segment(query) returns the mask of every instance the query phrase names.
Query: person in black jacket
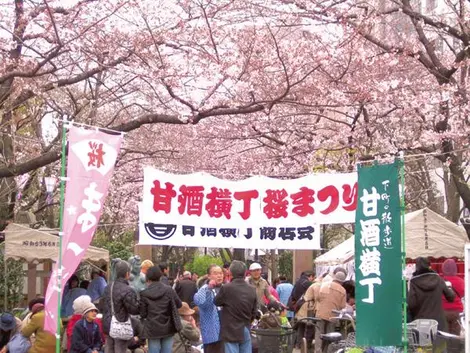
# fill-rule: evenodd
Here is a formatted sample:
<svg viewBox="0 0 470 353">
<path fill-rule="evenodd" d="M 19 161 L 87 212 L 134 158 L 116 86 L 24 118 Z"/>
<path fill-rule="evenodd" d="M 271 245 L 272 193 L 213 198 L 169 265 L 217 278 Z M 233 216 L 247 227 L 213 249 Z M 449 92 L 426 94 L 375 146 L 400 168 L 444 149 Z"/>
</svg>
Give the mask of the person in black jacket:
<svg viewBox="0 0 470 353">
<path fill-rule="evenodd" d="M 114 268 L 115 268 L 116 280 L 106 287 L 100 305 L 103 311 L 103 332 L 107 335 L 105 349 L 105 353 L 126 353 L 127 346 L 128 342 L 126 340 L 114 339 L 109 336 L 110 326 L 112 314 L 111 311 L 111 288 L 114 307 L 114 314 L 117 320 L 121 322 L 127 321 L 130 315 L 137 315 L 139 312 L 139 304 L 136 292 L 129 286 L 130 268 L 129 264 L 125 261 L 119 259 Z"/>
<path fill-rule="evenodd" d="M 438 330 L 446 331 L 447 325 L 442 304 L 442 294 L 449 302 L 453 302 L 455 295 L 451 288 L 449 288 L 441 277 L 437 273 L 430 269 L 430 265 L 427 259 L 420 257 L 416 259 L 416 271 L 414 272 L 409 284 L 408 303 L 409 311 L 411 315 L 411 320 L 424 319 L 432 319 L 438 321 Z"/>
<path fill-rule="evenodd" d="M 181 281 L 177 282 L 175 286 L 175 290 L 178 296 L 182 302 L 187 302 L 192 309 L 194 306 L 194 296 L 198 290 L 196 283 L 191 278 L 191 274 L 188 270 L 183 273 L 183 278 Z"/>
<path fill-rule="evenodd" d="M 148 353 L 172 353 L 173 335 L 181 330 L 181 321 L 177 309 L 181 308 L 182 303 L 174 290 L 170 287 L 160 282 L 163 273 L 157 265 L 149 269 L 147 273 L 147 280 L 148 288 L 139 293 L 141 298 L 140 305 L 140 315 L 143 320 L 144 330 L 144 337 L 148 339 Z"/>
<path fill-rule="evenodd" d="M 244 278 L 246 270 L 246 265 L 242 262 L 234 260 L 229 268 L 233 278 L 231 282 L 222 286 L 219 291 L 214 300 L 215 305 L 222 307 L 221 318 L 221 338 L 224 343 L 225 353 L 252 353 L 252 348 L 250 330 L 250 326 L 257 313 L 257 296 L 255 288 L 246 282 Z"/>
<path fill-rule="evenodd" d="M 292 306 L 293 305 L 295 306 L 296 302 L 303 296 L 312 283 L 314 279 L 314 275 L 313 271 L 305 271 L 303 272 L 302 272 L 300 277 L 297 281 L 294 286 L 290 297 L 289 300 L 288 306 Z M 292 310 L 294 310 L 293 306 L 291 309 Z"/>
<path fill-rule="evenodd" d="M 89 303 L 83 310 L 83 317 L 75 323 L 72 335 L 70 353 L 101 353 L 103 344 L 101 335 L 98 324 L 95 321 L 98 311 L 93 303 Z"/>
</svg>

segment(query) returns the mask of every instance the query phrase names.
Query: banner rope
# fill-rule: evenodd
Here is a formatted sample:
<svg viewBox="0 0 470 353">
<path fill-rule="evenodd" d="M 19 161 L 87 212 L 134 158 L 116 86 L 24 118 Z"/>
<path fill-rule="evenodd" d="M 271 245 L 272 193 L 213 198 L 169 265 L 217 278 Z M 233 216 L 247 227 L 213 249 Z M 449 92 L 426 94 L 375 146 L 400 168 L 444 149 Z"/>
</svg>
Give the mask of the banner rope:
<svg viewBox="0 0 470 353">
<path fill-rule="evenodd" d="M 72 121 L 65 118 L 64 119 L 56 118 L 52 118 L 53 121 L 64 123 L 65 127 L 69 127 L 66 125 L 73 125 L 81 127 L 85 127 L 90 129 L 100 131 L 98 130 L 110 132 L 117 134 L 121 134 L 123 137 L 126 133 L 127 132 L 112 129 L 104 127 L 95 126 L 83 123 Z"/>
</svg>

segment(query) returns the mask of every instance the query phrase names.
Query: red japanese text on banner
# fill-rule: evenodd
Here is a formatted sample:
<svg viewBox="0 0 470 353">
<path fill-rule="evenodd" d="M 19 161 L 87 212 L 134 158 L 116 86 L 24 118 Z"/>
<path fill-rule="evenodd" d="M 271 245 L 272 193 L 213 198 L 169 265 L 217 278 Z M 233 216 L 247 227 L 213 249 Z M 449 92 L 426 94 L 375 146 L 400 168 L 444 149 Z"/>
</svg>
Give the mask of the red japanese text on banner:
<svg viewBox="0 0 470 353">
<path fill-rule="evenodd" d="M 89 246 L 102 212 L 112 174 L 119 151 L 122 139 L 122 135 L 111 135 L 99 131 L 89 130 L 72 126 L 69 131 L 69 141 L 67 165 L 67 178 L 63 219 L 62 267 L 58 270 L 58 262 L 55 263 L 46 294 L 45 315 L 45 331 L 56 332 L 58 316 L 57 312 L 58 302 L 58 273 L 62 273 L 61 288 L 64 288 L 67 281 L 75 271 Z"/>
<path fill-rule="evenodd" d="M 198 173 L 186 175 L 173 175 L 147 167 L 144 171 L 143 203 L 139 206 L 140 219 L 139 244 L 145 244 L 185 246 L 279 249 L 318 249 L 320 245 L 320 237 L 319 224 L 349 223 L 354 221 L 357 198 L 357 173 L 341 174 L 317 174 L 289 180 L 282 180 L 259 176 L 239 181 L 222 180 L 205 173 Z"/>
</svg>

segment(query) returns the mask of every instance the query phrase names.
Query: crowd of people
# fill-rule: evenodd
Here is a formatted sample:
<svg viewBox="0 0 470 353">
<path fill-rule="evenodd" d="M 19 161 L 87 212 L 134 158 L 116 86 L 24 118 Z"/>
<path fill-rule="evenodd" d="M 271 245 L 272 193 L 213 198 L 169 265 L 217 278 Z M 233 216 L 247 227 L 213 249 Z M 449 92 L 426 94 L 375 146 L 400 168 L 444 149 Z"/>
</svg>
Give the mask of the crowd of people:
<svg viewBox="0 0 470 353">
<path fill-rule="evenodd" d="M 305 271 L 293 285 L 282 275 L 270 284 L 262 273 L 262 267 L 257 263 L 250 264 L 249 270 L 243 262 L 235 261 L 226 266 L 210 265 L 205 276 L 198 278 L 188 271 L 184 271 L 182 276 L 173 281 L 168 278 L 168 268 L 166 264 L 155 265 L 147 259 L 142 264 L 140 273 L 144 286 L 130 284 L 131 268 L 127 261 L 119 261 L 114 265 L 115 279 L 109 285 L 98 271 L 93 271 L 90 282 L 83 284 L 75 275 L 70 279 L 63 297 L 62 317 L 64 325 L 63 336 L 63 348 L 66 353 L 195 353 L 202 348 L 205 353 L 250 353 L 254 350 L 250 330 L 255 319 L 258 323 L 258 327 L 268 329 L 288 329 L 304 317 L 314 317 L 322 319 L 315 330 L 305 324 L 297 323 L 297 345 L 306 337 L 308 347 L 320 353 L 322 348 L 321 334 L 336 330 L 331 319 L 335 310 L 345 310 L 353 315 L 355 308 L 355 285 L 344 268 L 338 267 L 331 272 L 315 278 L 313 271 Z M 415 271 L 408 285 L 409 320 L 424 319 L 435 319 L 439 324 L 439 329 L 455 334 L 461 333 L 458 318 L 463 309 L 462 300 L 465 294 L 463 280 L 457 276 L 457 267 L 454 260 L 446 260 L 443 265 L 443 277 L 433 271 L 426 259 L 418 258 Z M 0 353 L 49 353 L 55 351 L 56 339 L 54 335 L 44 330 L 44 298 L 36 298 L 29 303 L 29 314 L 22 322 L 9 313 L 3 313 L 0 317 Z M 131 337 L 123 339 L 116 330 L 116 323 L 128 323 Z"/>
</svg>

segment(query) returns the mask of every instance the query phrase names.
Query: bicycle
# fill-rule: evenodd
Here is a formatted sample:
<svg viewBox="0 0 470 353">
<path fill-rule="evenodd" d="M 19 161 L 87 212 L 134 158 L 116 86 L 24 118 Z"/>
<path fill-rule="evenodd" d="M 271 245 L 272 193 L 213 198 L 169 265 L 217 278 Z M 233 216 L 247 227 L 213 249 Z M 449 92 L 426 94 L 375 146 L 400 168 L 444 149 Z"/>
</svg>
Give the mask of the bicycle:
<svg viewBox="0 0 470 353">
<path fill-rule="evenodd" d="M 330 344 L 338 342 L 342 340 L 342 335 L 338 332 L 331 332 L 321 335 L 322 343 L 322 353 L 328 353 L 330 352 L 329 348 Z M 294 330 L 297 330 L 299 324 L 304 323 L 308 326 L 315 326 L 315 329 L 321 330 L 321 326 L 318 325 L 324 320 L 314 317 L 307 317 L 298 320 L 293 327 Z M 308 342 L 304 336 L 301 343 L 301 350 L 300 348 L 301 353 L 308 353 Z"/>
<path fill-rule="evenodd" d="M 343 333 L 341 335 L 342 339 L 336 342 L 332 342 L 329 347 L 329 352 L 343 353 L 347 348 L 351 348 L 356 346 L 355 334 L 356 328 L 355 323 L 355 319 L 354 315 L 347 311 L 343 309 L 344 310 L 335 310 L 331 311 L 337 316 L 330 318 L 330 321 L 337 322 L 340 326 L 340 332 L 342 329 Z"/>
</svg>

